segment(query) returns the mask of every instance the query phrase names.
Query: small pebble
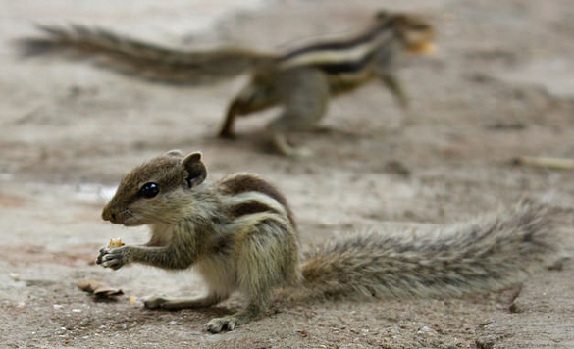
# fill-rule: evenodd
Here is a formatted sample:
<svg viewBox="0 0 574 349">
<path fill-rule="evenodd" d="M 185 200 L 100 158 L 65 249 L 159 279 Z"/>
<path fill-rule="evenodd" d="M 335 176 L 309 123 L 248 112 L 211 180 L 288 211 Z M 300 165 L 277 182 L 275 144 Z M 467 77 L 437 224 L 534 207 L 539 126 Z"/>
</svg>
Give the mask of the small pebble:
<svg viewBox="0 0 574 349">
<path fill-rule="evenodd" d="M 419 334 L 430 335 L 436 335 L 437 333 L 437 331 L 430 327 L 425 325 L 419 329 L 417 333 Z"/>
</svg>

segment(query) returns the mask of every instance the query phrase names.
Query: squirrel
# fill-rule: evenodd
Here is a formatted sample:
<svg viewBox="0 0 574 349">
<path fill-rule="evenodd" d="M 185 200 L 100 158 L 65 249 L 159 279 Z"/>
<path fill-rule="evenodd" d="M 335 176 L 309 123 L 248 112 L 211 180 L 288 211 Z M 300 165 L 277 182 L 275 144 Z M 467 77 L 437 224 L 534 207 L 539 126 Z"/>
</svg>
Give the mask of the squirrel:
<svg viewBox="0 0 574 349">
<path fill-rule="evenodd" d="M 247 299 L 247 306 L 235 314 L 211 320 L 206 327 L 211 333 L 218 333 L 264 317 L 277 291 L 305 299 L 373 299 L 389 297 L 444 297 L 486 292 L 510 287 L 547 262 L 556 247 L 550 240 L 552 230 L 547 211 L 542 204 L 524 200 L 508 213 L 470 223 L 437 228 L 428 234 L 369 232 L 349 236 L 326 244 L 304 258 L 300 256 L 296 222 L 285 197 L 275 186 L 258 175 L 250 174 L 229 175 L 215 182 L 207 181 L 207 170 L 198 152 L 185 155 L 179 151 L 170 151 L 138 166 L 123 178 L 114 196 L 105 206 L 102 213 L 103 220 L 127 226 L 150 225 L 152 238 L 145 245 L 125 245 L 117 248 L 103 247 L 97 257 L 96 264 L 116 270 L 133 263 L 137 263 L 169 270 L 185 270 L 192 267 L 204 278 L 209 290 L 207 296 L 191 299 L 149 298 L 143 303 L 146 309 L 204 308 L 218 304 L 237 291 Z"/>
<path fill-rule="evenodd" d="M 381 11 L 376 14 L 373 22 L 367 29 L 350 37 L 314 43 L 280 54 L 257 52 L 241 48 L 222 48 L 204 51 L 189 51 L 166 48 L 118 35 L 107 30 L 78 25 L 66 26 L 38 26 L 51 36 L 43 38 L 29 38 L 22 41 L 27 56 L 56 51 L 56 49 L 71 48 L 74 53 L 99 54 L 109 58 L 107 65 L 123 72 L 166 82 L 191 83 L 228 78 L 247 72 L 251 74 L 250 82 L 237 94 L 229 106 L 219 136 L 223 138 L 235 138 L 235 117 L 244 116 L 276 106 L 283 106 L 283 112 L 267 126 L 271 141 L 280 153 L 290 156 L 300 156 L 311 155 L 307 149 L 291 145 L 287 138 L 288 133 L 310 129 L 316 125 L 326 113 L 329 99 L 351 91 L 377 78 L 385 84 L 402 108 L 407 108 L 408 100 L 396 76 L 397 62 L 404 51 L 412 53 L 430 53 L 434 51 L 434 27 L 419 16 Z"/>
</svg>

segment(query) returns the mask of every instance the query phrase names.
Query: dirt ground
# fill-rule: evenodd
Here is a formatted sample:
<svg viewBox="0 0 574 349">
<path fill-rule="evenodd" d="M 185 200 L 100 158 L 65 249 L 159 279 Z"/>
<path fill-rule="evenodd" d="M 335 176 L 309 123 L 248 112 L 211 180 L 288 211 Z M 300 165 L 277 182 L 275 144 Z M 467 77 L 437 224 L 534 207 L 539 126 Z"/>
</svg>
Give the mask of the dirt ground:
<svg viewBox="0 0 574 349">
<path fill-rule="evenodd" d="M 190 151 L 201 150 L 213 177 L 235 172 L 256 172 L 272 179 L 285 192 L 300 223 L 301 238 L 306 249 L 345 232 L 371 228 L 377 224 L 427 224 L 463 222 L 471 217 L 510 206 L 524 196 L 546 200 L 552 207 L 566 212 L 558 228 L 566 256 L 574 253 L 574 176 L 571 172 L 513 166 L 511 160 L 518 156 L 572 157 L 574 153 L 574 8 L 569 0 L 440 0 L 394 1 L 364 0 L 266 1 L 264 7 L 238 11 L 239 0 L 227 8 L 224 1 L 125 1 L 112 8 L 108 2 L 63 0 L 49 2 L 0 0 L 0 93 L 1 99 L 0 174 L 0 346 L 7 348 L 551 348 L 574 348 L 574 263 L 566 261 L 562 271 L 545 271 L 526 280 L 511 310 L 511 291 L 461 299 L 389 300 L 367 303 L 304 304 L 275 310 L 269 317 L 216 336 L 205 332 L 205 324 L 215 316 L 232 313 L 244 304 L 239 296 L 206 311 L 157 312 L 142 310 L 141 300 L 150 295 L 201 294 L 202 282 L 191 272 L 171 274 L 135 265 L 113 273 L 92 264 L 98 249 L 111 237 L 121 237 L 128 243 L 145 242 L 147 229 L 117 227 L 99 221 L 101 209 L 123 173 L 150 157 L 175 148 Z M 316 156 L 294 162 L 266 151 L 261 129 L 277 111 L 239 121 L 237 141 L 221 141 L 214 137 L 227 103 L 245 80 L 244 76 L 225 83 L 187 88 L 152 83 L 102 70 L 87 61 L 73 62 L 60 57 L 21 59 L 11 43 L 18 38 L 37 33 L 31 23 L 85 23 L 109 26 L 124 33 L 180 47 L 230 43 L 266 50 L 282 50 L 322 34 L 343 33 L 360 28 L 379 7 L 429 14 L 437 27 L 439 52 L 431 57 L 408 57 L 399 74 L 413 103 L 408 113 L 401 112 L 384 89 L 376 83 L 333 102 L 325 122 L 330 131 L 297 135 L 296 140 L 313 150 Z M 123 289 L 126 295 L 113 302 L 97 302 L 76 288 L 77 281 L 91 277 Z M 218 15 L 216 23 L 202 22 L 202 14 Z"/>
</svg>

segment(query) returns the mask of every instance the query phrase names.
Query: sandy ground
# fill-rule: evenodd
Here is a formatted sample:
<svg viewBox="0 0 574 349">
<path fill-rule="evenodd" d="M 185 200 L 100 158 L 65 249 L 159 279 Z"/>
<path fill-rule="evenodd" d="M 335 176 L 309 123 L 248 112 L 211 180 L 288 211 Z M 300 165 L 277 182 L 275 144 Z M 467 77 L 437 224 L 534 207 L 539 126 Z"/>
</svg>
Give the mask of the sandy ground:
<svg viewBox="0 0 574 349">
<path fill-rule="evenodd" d="M 574 178 L 573 173 L 511 166 L 511 159 L 521 155 L 567 157 L 574 155 L 574 8 L 569 0 L 497 0 L 389 1 L 268 1 L 264 8 L 238 11 L 239 1 L 228 6 L 223 2 L 173 1 L 163 4 L 152 1 L 123 1 L 112 9 L 107 2 L 62 0 L 49 2 L 0 0 L 0 90 L 1 102 L 0 171 L 0 346 L 8 348 L 422 348 L 574 348 L 574 270 L 572 262 L 565 263 L 562 271 L 541 272 L 525 282 L 511 311 L 511 291 L 468 298 L 300 305 L 277 309 L 269 317 L 221 335 L 206 334 L 204 324 L 214 316 L 232 313 L 244 304 L 239 297 L 207 311 L 155 312 L 142 310 L 141 299 L 151 295 L 200 294 L 203 284 L 192 272 L 171 274 L 137 265 L 114 273 L 92 264 L 99 247 L 111 237 L 121 236 L 128 244 L 146 241 L 145 228 L 121 228 L 100 222 L 100 210 L 123 173 L 142 161 L 170 149 L 201 150 L 213 176 L 236 172 L 255 172 L 273 179 L 286 194 L 301 225 L 303 246 L 320 243 L 346 231 L 366 229 L 377 224 L 454 223 L 510 205 L 525 195 L 546 200 L 565 213 L 559 228 L 566 256 L 574 253 Z M 321 34 L 346 32 L 360 27 L 380 6 L 429 14 L 438 27 L 440 52 L 432 57 L 408 58 L 400 74 L 413 103 L 407 115 L 394 106 L 388 92 L 375 84 L 333 102 L 325 122 L 330 132 L 297 135 L 297 141 L 305 144 L 317 154 L 312 158 L 293 162 L 265 151 L 260 129 L 276 111 L 239 122 L 237 142 L 220 141 L 214 137 L 228 101 L 246 79 L 241 77 L 227 83 L 185 88 L 155 84 L 108 72 L 86 62 L 71 62 L 61 58 L 21 59 L 10 43 L 17 38 L 36 33 L 30 23 L 89 23 L 109 26 L 126 33 L 175 46 L 233 43 L 265 50 L 280 50 Z M 97 302 L 76 288 L 77 281 L 91 277 L 122 288 L 126 294 L 115 302 Z"/>
</svg>

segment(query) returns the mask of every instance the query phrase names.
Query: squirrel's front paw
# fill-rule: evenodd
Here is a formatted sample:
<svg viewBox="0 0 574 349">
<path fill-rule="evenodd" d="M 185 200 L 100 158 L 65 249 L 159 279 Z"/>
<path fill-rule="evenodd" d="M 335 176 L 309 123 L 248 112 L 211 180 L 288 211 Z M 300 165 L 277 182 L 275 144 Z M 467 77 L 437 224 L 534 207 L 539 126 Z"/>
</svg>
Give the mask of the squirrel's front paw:
<svg viewBox="0 0 574 349">
<path fill-rule="evenodd" d="M 121 246 L 123 247 L 115 248 L 103 247 L 99 250 L 99 254 L 96 260 L 96 264 L 98 264 L 106 268 L 110 268 L 114 270 L 117 270 L 129 263 L 131 254 L 128 246 Z"/>
</svg>

